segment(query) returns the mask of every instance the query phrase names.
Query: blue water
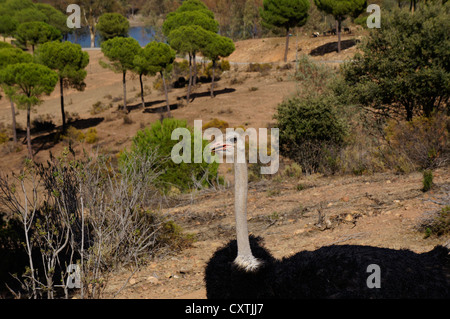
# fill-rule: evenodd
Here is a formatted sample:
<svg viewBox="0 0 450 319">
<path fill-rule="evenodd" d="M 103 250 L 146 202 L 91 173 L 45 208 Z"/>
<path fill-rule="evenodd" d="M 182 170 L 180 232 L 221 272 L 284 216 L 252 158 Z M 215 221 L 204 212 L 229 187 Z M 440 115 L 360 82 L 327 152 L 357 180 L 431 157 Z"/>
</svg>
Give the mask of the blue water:
<svg viewBox="0 0 450 319">
<path fill-rule="evenodd" d="M 137 40 L 142 47 L 151 42 L 154 38 L 154 33 L 151 27 L 131 27 L 129 30 L 129 36 Z M 74 33 L 68 35 L 67 40 L 73 43 L 79 44 L 84 48 L 90 48 L 90 36 L 89 31 L 86 27 L 81 29 L 77 29 Z M 100 47 L 101 39 L 97 32 L 95 39 L 95 47 Z"/>
</svg>

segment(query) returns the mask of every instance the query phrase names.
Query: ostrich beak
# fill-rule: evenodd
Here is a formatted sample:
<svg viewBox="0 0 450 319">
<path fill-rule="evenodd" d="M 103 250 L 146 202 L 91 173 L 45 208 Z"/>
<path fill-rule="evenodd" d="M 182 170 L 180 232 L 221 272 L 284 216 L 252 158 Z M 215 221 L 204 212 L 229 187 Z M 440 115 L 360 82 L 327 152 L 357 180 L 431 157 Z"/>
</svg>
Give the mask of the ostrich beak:
<svg viewBox="0 0 450 319">
<path fill-rule="evenodd" d="M 213 153 L 226 151 L 229 147 L 230 149 L 231 145 L 222 143 L 221 141 L 210 146 L 212 154 Z"/>
</svg>

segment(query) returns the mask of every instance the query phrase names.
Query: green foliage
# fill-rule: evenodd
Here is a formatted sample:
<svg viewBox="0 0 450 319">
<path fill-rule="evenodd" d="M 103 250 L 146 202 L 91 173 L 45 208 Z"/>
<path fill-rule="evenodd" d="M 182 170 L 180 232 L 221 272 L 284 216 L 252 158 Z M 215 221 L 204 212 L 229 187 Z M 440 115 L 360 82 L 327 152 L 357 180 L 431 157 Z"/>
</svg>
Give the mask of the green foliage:
<svg viewBox="0 0 450 319">
<path fill-rule="evenodd" d="M 132 149 L 123 151 L 119 159 L 122 166 L 128 168 L 130 159 L 138 156 L 149 157 L 156 152 L 157 160 L 160 169 L 163 173 L 157 178 L 157 186 L 165 192 L 168 192 L 173 185 L 183 191 L 188 191 L 199 186 L 204 187 L 208 187 L 212 181 L 216 179 L 217 175 L 218 163 L 213 163 L 209 164 L 204 161 L 200 163 L 194 163 L 194 134 L 191 128 L 191 163 L 185 163 L 175 164 L 171 159 L 172 148 L 179 142 L 171 139 L 173 130 L 177 128 L 188 128 L 186 122 L 187 121 L 165 118 L 162 123 L 158 121 L 151 125 L 151 127 L 139 132 L 133 139 Z M 209 142 L 204 140 L 202 150 Z"/>
<path fill-rule="evenodd" d="M 66 24 L 67 17 L 60 11 L 51 6 L 52 5 L 38 3 L 34 4 L 33 2 L 26 0 L 9 0 L 2 3 L 0 3 L 0 34 L 7 36 L 13 36 L 19 25 L 26 22 L 44 22 L 59 30 L 63 35 L 70 31 Z"/>
<path fill-rule="evenodd" d="M 277 120 L 277 126 L 280 130 L 280 151 L 281 155 L 288 157 L 301 165 L 305 172 L 310 173 L 318 171 L 326 157 L 331 155 L 344 144 L 344 139 L 346 135 L 346 129 L 341 119 L 339 119 L 334 108 L 335 101 L 331 98 L 325 95 L 319 96 L 311 96 L 304 98 L 295 97 L 280 104 L 277 109 L 277 113 L 275 117 Z"/>
<path fill-rule="evenodd" d="M 19 25 L 23 23 L 30 22 L 46 22 L 46 15 L 35 7 L 34 6 L 32 7 L 26 8 L 16 12 L 15 13 L 14 17 L 16 21 L 17 21 Z"/>
<path fill-rule="evenodd" d="M 66 34 L 70 32 L 72 30 L 67 27 L 67 16 L 63 13 L 52 6 L 48 4 L 40 3 L 36 3 L 35 6 L 40 12 L 44 14 L 45 18 L 43 21 L 59 30 L 62 34 Z M 35 21 L 37 20 L 32 20 Z"/>
<path fill-rule="evenodd" d="M 17 87 L 18 91 L 14 98 L 19 105 L 28 107 L 29 105 L 33 106 L 39 103 L 39 97 L 43 94 L 49 94 L 53 91 L 58 80 L 58 75 L 47 67 L 46 66 L 34 63 L 18 63 L 16 64 L 8 65 L 7 67 L 0 71 L 0 82 L 8 85 Z"/>
<path fill-rule="evenodd" d="M 229 38 L 215 34 L 211 36 L 209 41 L 204 49 L 201 50 L 204 56 L 209 58 L 215 63 L 219 58 L 223 58 L 227 57 L 232 54 L 235 50 L 235 46 L 233 41 Z"/>
<path fill-rule="evenodd" d="M 429 191 L 431 188 L 433 184 L 433 177 L 432 170 L 424 170 L 423 175 L 423 186 L 422 191 L 425 192 Z"/>
<path fill-rule="evenodd" d="M 31 62 L 33 61 L 33 57 L 32 56 L 17 48 L 13 48 L 12 46 L 10 47 L 0 48 L 0 69 L 4 68 L 8 65 L 12 64 L 21 63 Z"/>
<path fill-rule="evenodd" d="M 202 1 L 198 0 L 185 0 L 187 1 L 183 1 L 182 5 L 175 11 L 177 12 L 196 11 L 202 11 L 208 15 L 211 19 L 214 19 L 214 15 Z"/>
<path fill-rule="evenodd" d="M 367 0 L 314 0 L 314 2 L 318 8 L 320 10 L 328 14 L 333 15 L 337 19 L 341 19 L 342 21 L 345 17 L 349 15 L 355 18 L 362 12 L 363 12 L 367 5 Z"/>
<path fill-rule="evenodd" d="M 309 0 L 264 0 L 263 4 L 263 8 L 260 10 L 260 14 L 263 20 L 263 24 L 269 27 L 273 26 L 286 29 L 287 30 L 294 27 L 298 26 L 299 27 L 305 24 L 308 18 L 308 12 L 310 5 Z"/>
<path fill-rule="evenodd" d="M 60 78 L 64 80 L 66 85 L 82 90 L 85 86 L 84 80 L 87 75 L 86 68 L 89 62 L 89 55 L 87 52 L 83 52 L 80 45 L 67 42 L 58 42 L 49 42 L 45 43 L 38 48 L 36 52 L 36 57 L 39 62 L 56 71 Z"/>
<path fill-rule="evenodd" d="M 6 42 L 0 42 L 0 49 L 8 48 L 12 48 L 14 47 L 10 44 Z"/>
<path fill-rule="evenodd" d="M 165 36 L 169 36 L 170 32 L 182 26 L 195 25 L 201 26 L 204 29 L 216 33 L 218 32 L 219 28 L 218 22 L 212 18 L 207 13 L 208 11 L 203 10 L 199 11 L 193 11 L 173 12 L 168 14 L 163 24 L 162 29 Z"/>
<path fill-rule="evenodd" d="M 4 37 L 8 36 L 12 36 L 17 27 L 18 23 L 14 18 L 9 15 L 3 14 L 5 15 L 0 15 L 0 34 L 4 36 Z"/>
<path fill-rule="evenodd" d="M 31 22 L 26 22 L 19 25 L 17 29 L 17 35 L 16 33 L 17 40 L 25 45 L 31 44 L 34 52 L 34 48 L 36 45 L 51 41 L 59 40 L 62 38 L 61 33 L 58 29 L 47 24 L 47 23 L 36 21 Z"/>
<path fill-rule="evenodd" d="M 434 110 L 448 107 L 444 101 L 448 101 L 450 94 L 450 32 L 450 1 L 443 4 L 439 2 L 428 2 L 413 14 L 406 9 L 394 8 L 392 12 L 386 12 L 381 17 L 381 29 L 371 30 L 368 39 L 361 48 L 363 54 L 355 56 L 352 61 L 346 63 L 342 69 L 351 103 L 357 103 L 362 106 L 376 109 L 379 115 L 390 116 L 394 114 L 400 114 L 408 120 L 412 119 L 414 115 L 423 115 L 430 117 Z"/>
<path fill-rule="evenodd" d="M 111 62 L 109 66 L 112 69 L 116 72 L 124 72 L 128 70 L 132 70 L 134 67 L 134 59 L 137 54 L 141 48 L 137 40 L 130 38 L 116 37 L 106 41 L 101 44 L 101 49 L 103 53 Z"/>
<path fill-rule="evenodd" d="M 154 75 L 167 69 L 170 68 L 175 59 L 176 52 L 168 45 L 164 43 L 154 41 L 149 43 L 141 50 L 138 53 L 135 57 L 133 62 L 138 73 L 148 75 L 146 74 Z"/>
<path fill-rule="evenodd" d="M 191 53 L 201 51 L 209 43 L 212 33 L 206 30 L 199 26 L 193 25 L 183 26 L 176 29 L 171 32 L 168 37 L 170 46 L 180 53 Z"/>
<path fill-rule="evenodd" d="M 105 40 L 111 39 L 115 37 L 127 37 L 130 25 L 128 20 L 122 15 L 118 13 L 106 13 L 101 15 L 96 26 L 99 32 L 101 37 Z"/>
</svg>

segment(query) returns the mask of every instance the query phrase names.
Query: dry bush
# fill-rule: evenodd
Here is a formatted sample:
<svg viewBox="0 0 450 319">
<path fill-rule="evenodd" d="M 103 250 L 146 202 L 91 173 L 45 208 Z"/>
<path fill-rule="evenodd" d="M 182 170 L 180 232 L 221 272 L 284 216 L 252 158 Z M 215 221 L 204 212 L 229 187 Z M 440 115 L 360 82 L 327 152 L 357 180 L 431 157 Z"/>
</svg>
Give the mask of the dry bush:
<svg viewBox="0 0 450 319">
<path fill-rule="evenodd" d="M 442 113 L 435 113 L 431 118 L 421 117 L 415 117 L 411 122 L 403 121 L 390 121 L 386 129 L 386 139 L 393 150 L 395 155 L 406 158 L 415 166 L 422 169 L 432 169 L 444 166 L 450 164 L 450 117 Z"/>
<path fill-rule="evenodd" d="M 104 104 L 100 101 L 98 101 L 92 105 L 90 112 L 91 115 L 96 115 L 101 113 L 113 107 L 112 103 L 108 104 L 109 105 Z"/>
<path fill-rule="evenodd" d="M 153 256 L 163 251 L 180 249 L 192 244 L 193 236 L 185 236 L 178 225 L 152 210 L 159 200 L 160 193 L 154 186 L 154 181 L 160 175 L 157 159 L 155 153 L 145 157 L 136 155 L 129 159 L 127 169 L 116 168 L 112 163 L 112 159 L 104 156 L 92 157 L 85 156 L 82 160 L 75 159 L 73 150 L 66 150 L 59 158 L 52 157 L 46 164 L 36 164 L 29 162 L 27 168 L 18 175 L 8 176 L 0 175 L 0 204 L 19 220 L 26 237 L 24 248 L 29 261 L 25 272 L 15 271 L 22 287 L 21 293 L 28 297 L 56 298 L 58 289 L 62 289 L 67 299 L 70 293 L 66 284 L 68 274 L 66 270 L 69 264 L 79 264 L 81 272 L 81 287 L 78 291 L 81 298 L 100 298 L 109 274 L 113 271 L 123 267 L 129 267 L 135 271 Z"/>
<path fill-rule="evenodd" d="M 225 132 L 226 129 L 229 128 L 229 123 L 225 121 L 214 118 L 214 119 L 208 122 L 203 125 L 202 130 L 205 130 L 209 128 L 217 128 L 221 130 L 223 132 Z"/>
</svg>

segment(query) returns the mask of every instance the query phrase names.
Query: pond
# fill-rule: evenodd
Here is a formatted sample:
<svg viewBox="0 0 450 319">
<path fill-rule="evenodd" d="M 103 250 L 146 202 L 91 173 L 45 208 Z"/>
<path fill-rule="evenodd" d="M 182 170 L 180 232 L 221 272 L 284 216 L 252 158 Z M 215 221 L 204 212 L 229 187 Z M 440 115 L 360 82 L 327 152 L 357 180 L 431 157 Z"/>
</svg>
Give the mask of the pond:
<svg viewBox="0 0 450 319">
<path fill-rule="evenodd" d="M 137 40 L 142 47 L 154 39 L 154 30 L 150 27 L 130 27 L 129 32 L 129 36 Z M 82 28 L 80 29 L 76 29 L 76 31 L 68 35 L 67 41 L 74 43 L 80 44 L 84 48 L 90 48 L 90 36 L 88 28 Z M 95 39 L 95 47 L 98 48 L 100 47 L 101 39 L 97 32 Z"/>
</svg>

